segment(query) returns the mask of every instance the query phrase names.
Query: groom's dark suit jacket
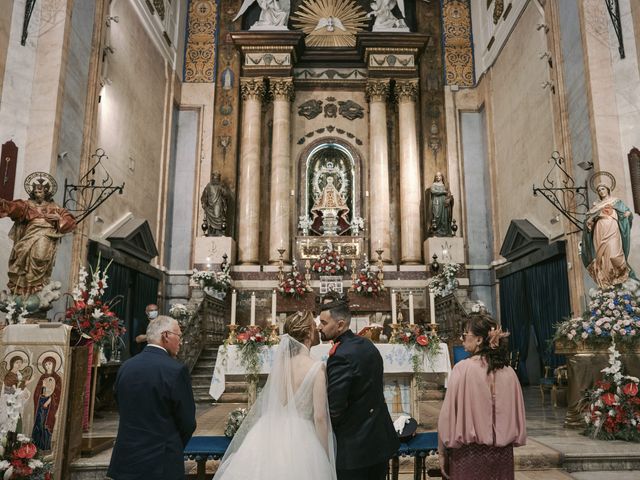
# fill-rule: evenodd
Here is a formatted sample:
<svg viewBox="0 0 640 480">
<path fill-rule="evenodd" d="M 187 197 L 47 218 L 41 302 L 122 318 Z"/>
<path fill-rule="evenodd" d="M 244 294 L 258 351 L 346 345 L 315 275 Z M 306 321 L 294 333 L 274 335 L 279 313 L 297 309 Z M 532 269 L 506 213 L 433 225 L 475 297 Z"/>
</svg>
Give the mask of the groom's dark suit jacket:
<svg viewBox="0 0 640 480">
<path fill-rule="evenodd" d="M 335 340 L 339 344 L 327 361 L 328 397 L 331 420 L 337 443 L 337 455 L 336 462 L 338 470 L 356 470 L 385 462 L 397 452 L 399 443 L 383 394 L 383 360 L 378 350 L 370 340 L 356 335 L 349 330 Z"/>
<path fill-rule="evenodd" d="M 142 352 L 124 363 L 119 370 L 114 387 L 120 418 L 118 432 L 107 475 L 115 480 L 182 480 L 184 476 L 183 450 L 196 427 L 194 402 L 189 372 L 185 365 L 170 357 L 163 349 L 148 345 Z"/>
</svg>

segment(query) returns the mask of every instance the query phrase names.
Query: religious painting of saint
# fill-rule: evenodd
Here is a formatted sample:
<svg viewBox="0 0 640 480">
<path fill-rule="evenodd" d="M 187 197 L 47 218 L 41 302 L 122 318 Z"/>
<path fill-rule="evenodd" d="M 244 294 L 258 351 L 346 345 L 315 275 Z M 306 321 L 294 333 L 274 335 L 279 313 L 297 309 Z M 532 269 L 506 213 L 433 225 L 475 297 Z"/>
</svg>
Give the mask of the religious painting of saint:
<svg viewBox="0 0 640 480">
<path fill-rule="evenodd" d="M 34 422 L 31 436 L 35 445 L 40 449 L 46 451 L 52 451 L 52 439 L 56 421 L 56 417 L 61 398 L 62 390 L 62 378 L 57 372 L 61 366 L 62 360 L 59 354 L 53 351 L 45 351 L 38 357 L 37 368 L 42 373 L 34 390 L 33 402 L 34 406 Z"/>
<path fill-rule="evenodd" d="M 25 388 L 33 376 L 33 369 L 29 364 L 29 357 L 27 353 L 21 350 L 15 350 L 6 354 L 0 366 L 0 378 L 2 378 L 2 385 L 0 391 L 0 433 L 4 434 L 8 431 L 20 431 L 22 427 L 24 407 L 30 396 L 30 392 Z M 10 415 L 9 409 L 18 413 Z"/>
</svg>

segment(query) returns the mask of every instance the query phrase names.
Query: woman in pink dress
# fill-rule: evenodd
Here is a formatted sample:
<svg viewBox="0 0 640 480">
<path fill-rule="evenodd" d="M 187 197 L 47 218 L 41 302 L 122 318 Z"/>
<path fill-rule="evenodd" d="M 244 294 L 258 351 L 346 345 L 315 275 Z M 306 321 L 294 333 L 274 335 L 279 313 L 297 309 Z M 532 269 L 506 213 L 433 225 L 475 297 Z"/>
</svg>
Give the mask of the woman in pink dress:
<svg viewBox="0 0 640 480">
<path fill-rule="evenodd" d="M 517 376 L 508 363 L 507 333 L 503 333 L 494 320 L 486 314 L 475 314 L 463 323 L 463 333 L 461 337 L 465 350 L 472 355 L 454 366 L 448 382 L 448 388 L 440 414 L 438 425 L 440 467 L 444 477 L 453 480 L 514 480 L 513 446 L 523 446 L 526 442 L 525 411 L 521 388 Z"/>
</svg>

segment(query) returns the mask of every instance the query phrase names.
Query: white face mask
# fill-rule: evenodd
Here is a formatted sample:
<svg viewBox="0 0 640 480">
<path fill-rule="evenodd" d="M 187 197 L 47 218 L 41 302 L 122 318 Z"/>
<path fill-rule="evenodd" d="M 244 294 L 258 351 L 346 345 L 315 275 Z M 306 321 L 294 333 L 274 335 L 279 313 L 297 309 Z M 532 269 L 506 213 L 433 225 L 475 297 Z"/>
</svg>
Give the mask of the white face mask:
<svg viewBox="0 0 640 480">
<path fill-rule="evenodd" d="M 156 310 L 154 310 L 147 313 L 147 317 L 151 320 L 152 320 L 158 317 L 158 311 Z"/>
</svg>

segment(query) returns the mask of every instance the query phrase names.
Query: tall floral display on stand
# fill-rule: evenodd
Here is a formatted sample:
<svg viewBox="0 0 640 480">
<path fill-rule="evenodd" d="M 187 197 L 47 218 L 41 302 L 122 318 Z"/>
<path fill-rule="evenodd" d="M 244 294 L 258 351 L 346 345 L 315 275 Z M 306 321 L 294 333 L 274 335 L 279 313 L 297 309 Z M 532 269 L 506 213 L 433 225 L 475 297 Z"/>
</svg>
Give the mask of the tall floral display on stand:
<svg viewBox="0 0 640 480">
<path fill-rule="evenodd" d="M 609 349 L 609 367 L 603 369 L 603 378 L 596 383 L 593 389 L 587 391 L 585 395 L 586 406 L 584 419 L 586 424 L 585 434 L 593 438 L 608 440 L 618 439 L 628 441 L 640 442 L 640 410 L 639 379 L 635 377 L 624 375 L 619 353 L 614 342 Z"/>
<path fill-rule="evenodd" d="M 297 262 L 293 259 L 291 272 L 283 272 L 282 281 L 279 282 L 278 288 L 278 292 L 283 296 L 293 297 L 300 300 L 304 295 L 313 291 L 311 287 L 306 281 L 302 273 L 297 270 Z"/>
<path fill-rule="evenodd" d="M 84 267 L 80 268 L 78 283 L 71 293 L 72 303 L 66 310 L 64 322 L 70 325 L 79 336 L 78 345 L 88 345 L 89 353 L 89 359 L 84 401 L 83 430 L 87 431 L 89 427 L 89 412 L 91 377 L 95 347 L 99 349 L 110 344 L 112 356 L 118 360 L 122 334 L 126 332 L 122 322 L 112 310 L 113 305 L 118 301 L 118 296 L 108 302 L 103 300 L 104 293 L 108 286 L 108 270 L 110 263 L 102 270 L 100 257 L 95 267 L 91 269 L 90 275 Z"/>
<path fill-rule="evenodd" d="M 347 267 L 346 262 L 337 250 L 334 249 L 330 241 L 327 244 L 318 258 L 314 262 L 312 265 L 312 271 L 324 276 L 341 275 L 347 271 Z"/>
<path fill-rule="evenodd" d="M 379 279 L 378 274 L 372 271 L 368 259 L 365 253 L 363 262 L 363 266 L 356 275 L 352 283 L 351 291 L 364 296 L 378 296 L 383 294 L 386 290 L 383 283 Z"/>
</svg>

